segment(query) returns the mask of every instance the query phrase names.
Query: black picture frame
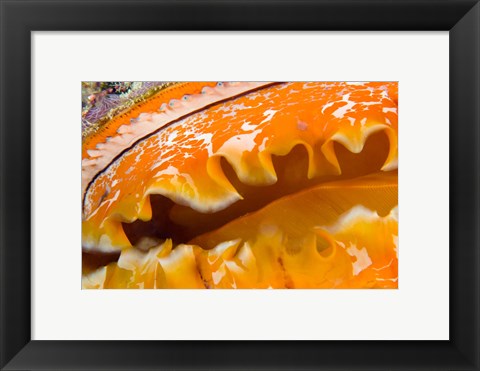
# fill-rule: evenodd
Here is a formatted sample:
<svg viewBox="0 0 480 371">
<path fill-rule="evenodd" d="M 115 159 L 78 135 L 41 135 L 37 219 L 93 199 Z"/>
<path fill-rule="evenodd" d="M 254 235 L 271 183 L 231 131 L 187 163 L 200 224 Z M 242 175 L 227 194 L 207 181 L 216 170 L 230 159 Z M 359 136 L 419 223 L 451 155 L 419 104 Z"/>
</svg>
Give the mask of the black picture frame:
<svg viewBox="0 0 480 371">
<path fill-rule="evenodd" d="M 477 0 L 270 0 L 251 1 L 155 0 L 80 1 L 72 0 L 0 0 L 1 51 L 0 182 L 0 286 L 0 329 L 1 351 L 0 366 L 2 370 L 76 370 L 107 369 L 111 370 L 262 369 L 280 370 L 347 369 L 405 369 L 480 370 L 479 223 L 480 145 L 480 5 Z M 127 341 L 31 341 L 31 334 L 31 169 L 31 32 L 40 30 L 62 31 L 67 30 L 292 30 L 382 30 L 449 31 L 450 49 L 450 300 L 450 340 L 446 341 Z"/>
</svg>

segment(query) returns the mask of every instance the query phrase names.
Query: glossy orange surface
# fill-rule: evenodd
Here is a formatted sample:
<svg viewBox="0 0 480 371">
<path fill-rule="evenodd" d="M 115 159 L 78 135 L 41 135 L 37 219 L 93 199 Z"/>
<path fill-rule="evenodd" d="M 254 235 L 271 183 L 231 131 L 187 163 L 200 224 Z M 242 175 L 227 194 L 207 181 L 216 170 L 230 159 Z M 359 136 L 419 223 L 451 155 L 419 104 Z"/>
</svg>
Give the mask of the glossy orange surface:
<svg viewBox="0 0 480 371">
<path fill-rule="evenodd" d="M 222 91 L 229 88 L 229 83 L 207 84 L 207 89 L 196 83 L 182 85 L 182 94 L 188 95 L 183 105 L 188 105 L 189 91 L 212 95 L 212 103 L 169 124 L 128 146 L 96 176 L 86 189 L 83 206 L 82 238 L 85 252 L 120 253 L 119 260 L 84 274 L 84 287 L 179 288 L 396 288 L 398 272 L 397 115 L 398 96 L 396 83 L 293 82 L 271 84 L 222 100 Z M 178 108 L 156 102 L 139 105 L 134 112 Z M 87 142 L 86 147 L 102 140 L 102 135 Z M 116 118 L 108 127 L 116 127 Z"/>
</svg>

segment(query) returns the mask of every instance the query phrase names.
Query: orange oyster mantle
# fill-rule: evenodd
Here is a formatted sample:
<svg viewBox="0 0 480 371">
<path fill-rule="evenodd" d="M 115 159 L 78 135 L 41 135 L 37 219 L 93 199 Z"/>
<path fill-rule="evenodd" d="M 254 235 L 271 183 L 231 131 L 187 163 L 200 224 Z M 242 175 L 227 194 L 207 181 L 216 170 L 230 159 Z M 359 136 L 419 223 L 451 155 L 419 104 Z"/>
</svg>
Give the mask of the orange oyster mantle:
<svg viewBox="0 0 480 371">
<path fill-rule="evenodd" d="M 398 265 L 398 212 L 396 206 L 384 215 L 385 211 L 394 205 L 397 197 L 395 176 L 376 175 L 364 178 L 362 184 L 353 181 L 327 183 L 278 200 L 258 211 L 235 220 L 216 231 L 197 237 L 189 244 L 180 244 L 173 249 L 170 238 L 145 252 L 131 246 L 122 252 L 118 261 L 83 276 L 83 288 L 396 288 Z M 342 188 L 346 189 L 346 193 L 337 192 Z M 365 206 L 359 204 L 359 200 L 364 200 Z"/>
<path fill-rule="evenodd" d="M 198 82 L 194 87 L 199 93 L 164 102 L 154 111 L 141 113 L 138 118 L 119 128 L 119 136 L 84 152 L 83 247 L 85 251 L 102 253 L 121 252 L 119 260 L 84 274 L 84 287 L 224 287 L 396 287 L 397 283 L 397 124 L 397 83 L 343 83 L 295 82 L 291 83 L 224 83 L 198 90 Z M 258 211 L 252 206 L 257 200 L 253 190 L 263 190 L 268 199 Z M 140 235 L 146 230 L 151 241 L 145 249 Z M 297 167 L 281 162 L 289 157 Z M 168 235 L 169 230 L 181 230 L 174 237 Z M 218 222 L 223 217 L 227 225 Z"/>
<path fill-rule="evenodd" d="M 217 83 L 198 82 L 194 83 L 181 83 L 172 85 L 145 101 L 136 105 L 125 114 L 121 114 L 111 120 L 111 122 L 104 126 L 100 132 L 88 137 L 83 143 L 82 156 L 82 194 L 97 173 L 101 171 L 117 156 L 136 141 L 152 132 L 161 128 L 171 122 L 217 101 L 230 98 L 234 96 L 268 84 L 263 82 L 253 82 L 233 83 L 217 86 Z"/>
</svg>

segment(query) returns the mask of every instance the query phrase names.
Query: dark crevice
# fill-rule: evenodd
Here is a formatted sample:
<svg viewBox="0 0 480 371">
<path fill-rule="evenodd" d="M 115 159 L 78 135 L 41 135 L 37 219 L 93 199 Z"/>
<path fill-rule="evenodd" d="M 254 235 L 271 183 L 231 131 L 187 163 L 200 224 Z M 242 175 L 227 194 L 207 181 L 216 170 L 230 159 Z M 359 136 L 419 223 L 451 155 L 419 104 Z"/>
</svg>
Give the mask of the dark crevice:
<svg viewBox="0 0 480 371">
<path fill-rule="evenodd" d="M 353 178 L 375 172 L 381 169 L 387 158 L 390 146 L 388 138 L 384 131 L 380 131 L 373 134 L 368 138 L 361 152 L 357 154 L 351 152 L 343 145 L 337 142 L 334 144 L 334 148 L 341 170 L 342 174 L 341 178 Z"/>
<path fill-rule="evenodd" d="M 138 245 L 143 237 L 151 237 L 161 240 L 171 238 L 174 244 L 187 243 L 195 237 L 214 230 L 243 215 L 259 210 L 273 201 L 287 195 L 292 194 L 312 186 L 329 181 L 354 178 L 379 171 L 387 157 L 389 149 L 389 141 L 385 132 L 378 132 L 369 137 L 362 151 L 358 154 L 352 153 L 341 144 L 335 143 L 334 148 L 342 171 L 340 175 L 307 179 L 308 161 L 308 153 L 303 145 L 297 145 L 286 156 L 272 156 L 272 161 L 277 174 L 278 180 L 275 184 L 267 186 L 253 186 L 242 183 L 232 167 L 225 159 L 221 160 L 222 170 L 231 183 L 244 199 L 236 202 L 225 209 L 214 213 L 207 214 L 196 211 L 187 206 L 178 205 L 166 197 L 159 195 L 150 195 L 150 200 L 152 207 L 152 219 L 146 222 L 138 220 L 132 223 L 124 223 L 123 228 L 132 245 Z"/>
<path fill-rule="evenodd" d="M 88 252 L 82 251 L 82 274 L 86 274 L 95 270 L 103 266 L 105 266 L 113 262 L 117 262 L 120 256 L 120 253 L 108 253 L 110 254 L 102 253 L 98 253 Z"/>
</svg>

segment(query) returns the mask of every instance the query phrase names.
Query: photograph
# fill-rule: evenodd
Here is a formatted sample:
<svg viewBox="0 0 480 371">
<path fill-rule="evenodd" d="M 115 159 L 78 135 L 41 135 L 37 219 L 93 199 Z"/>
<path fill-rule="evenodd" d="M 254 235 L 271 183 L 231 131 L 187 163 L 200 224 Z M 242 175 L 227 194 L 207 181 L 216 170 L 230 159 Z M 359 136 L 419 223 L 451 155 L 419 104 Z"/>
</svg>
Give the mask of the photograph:
<svg viewBox="0 0 480 371">
<path fill-rule="evenodd" d="M 0 0 L 0 87 L 0 304 L 0 370 L 7 370 L 417 370 L 424 369 L 480 371 L 480 63 L 480 0 L 304 1 L 39 0 L 31 1 Z"/>
<path fill-rule="evenodd" d="M 397 289 L 399 249 L 398 232 L 398 81 L 184 82 L 123 81 L 119 82 L 83 81 L 81 121 L 82 289 Z"/>
</svg>

